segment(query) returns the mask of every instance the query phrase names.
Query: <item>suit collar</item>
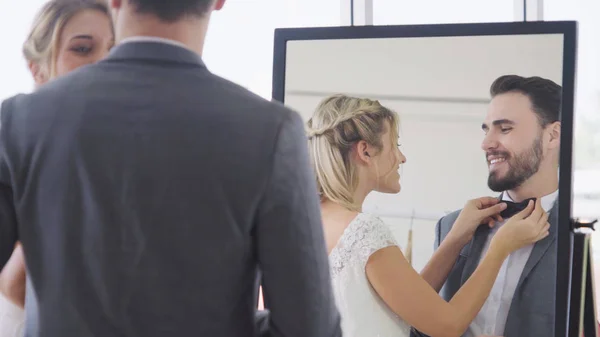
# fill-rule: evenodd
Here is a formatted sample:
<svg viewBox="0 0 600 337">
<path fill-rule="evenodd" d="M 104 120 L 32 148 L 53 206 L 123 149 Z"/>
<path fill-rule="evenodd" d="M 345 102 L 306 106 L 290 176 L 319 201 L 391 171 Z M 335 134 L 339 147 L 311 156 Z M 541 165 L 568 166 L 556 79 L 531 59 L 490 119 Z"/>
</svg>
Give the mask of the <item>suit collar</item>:
<svg viewBox="0 0 600 337">
<path fill-rule="evenodd" d="M 517 288 L 518 289 L 549 248 L 555 242 L 558 223 L 558 190 L 553 193 L 542 198 L 542 205 L 548 214 L 548 221 L 550 225 L 548 236 L 534 244 L 534 247 L 521 275 Z M 467 260 L 463 272 L 461 285 L 470 277 L 479 264 L 483 248 L 490 232 L 490 227 L 481 225 L 475 232 L 474 237 L 468 245 L 463 248 L 461 255 L 467 256 Z M 507 200 L 504 196 L 503 192 L 500 196 L 500 200 Z"/>
<path fill-rule="evenodd" d="M 548 212 L 548 223 L 550 224 L 549 231 L 549 235 L 545 238 L 535 243 L 529 258 L 525 266 L 518 283 L 517 288 L 518 289 L 530 273 L 540 260 L 550 247 L 551 245 L 555 244 L 556 238 L 556 234 L 558 226 L 558 198 L 554 202 L 553 206 Z"/>
<path fill-rule="evenodd" d="M 154 39 L 140 39 L 136 38 L 129 41 L 130 42 L 121 43 L 114 47 L 105 61 L 119 61 L 136 60 L 184 64 L 199 66 L 205 68 L 206 67 L 200 55 L 182 46 L 172 43 L 168 43 Z"/>
<path fill-rule="evenodd" d="M 135 42 L 151 42 L 162 43 L 180 47 L 185 49 L 189 49 L 186 45 L 178 41 L 170 39 L 157 37 L 153 36 L 133 36 L 121 40 L 120 43 L 121 45 L 126 43 Z"/>
<path fill-rule="evenodd" d="M 515 294 L 511 303 L 505 326 L 505 336 L 510 336 L 514 334 L 513 330 L 518 329 L 518 321 L 523 318 L 520 317 L 522 301 L 520 289 L 533 270 L 551 247 L 552 245 L 556 245 L 556 232 L 558 225 L 558 200 L 557 198 L 549 212 L 549 217 L 548 221 L 550 224 L 549 235 L 535 244 L 530 256 L 525 265 L 523 271 L 517 284 Z M 538 273 L 546 273 L 547 280 L 554 280 L 556 270 L 548 270 L 538 269 Z"/>
<path fill-rule="evenodd" d="M 557 189 L 556 191 L 541 198 L 542 208 L 548 213 L 549 217 L 548 221 L 550 225 L 549 231 L 549 235 L 546 239 L 550 237 L 554 237 L 557 229 L 558 213 L 558 200 L 559 190 Z M 505 200 L 512 201 L 510 197 L 507 192 L 502 192 L 499 197 L 501 200 Z M 536 242 L 536 246 L 538 245 Z"/>
</svg>

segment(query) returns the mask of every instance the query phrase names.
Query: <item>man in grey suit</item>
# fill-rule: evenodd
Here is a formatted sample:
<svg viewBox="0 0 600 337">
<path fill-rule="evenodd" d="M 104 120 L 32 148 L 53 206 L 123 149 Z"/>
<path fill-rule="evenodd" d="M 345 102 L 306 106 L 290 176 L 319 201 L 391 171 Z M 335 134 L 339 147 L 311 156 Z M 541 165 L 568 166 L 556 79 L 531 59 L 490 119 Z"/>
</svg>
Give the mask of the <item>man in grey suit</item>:
<svg viewBox="0 0 600 337">
<path fill-rule="evenodd" d="M 29 280 L 26 336 L 105 336 L 116 337 L 215 336 L 240 337 L 259 335 L 301 337 L 340 336 L 339 315 L 334 304 L 316 186 L 309 164 L 303 124 L 299 115 L 278 104 L 261 99 L 242 88 L 210 73 L 200 58 L 211 11 L 222 8 L 224 0 L 111 0 L 118 44 L 104 62 L 82 68 L 52 82 L 29 95 L 19 95 L 3 102 L 1 110 L 0 157 L 0 267 L 5 265 L 18 239 L 23 244 Z M 262 275 L 264 295 L 271 312 L 260 321 L 255 320 L 258 271 Z"/>
<path fill-rule="evenodd" d="M 560 127 L 561 87 L 552 81 L 538 77 L 526 78 L 514 75 L 505 75 L 495 80 L 490 89 L 492 98 L 486 118 L 482 126 L 485 135 L 482 145 L 489 167 L 488 185 L 491 190 L 501 192 L 499 198 L 510 206 L 501 214 L 504 221 L 512 215 L 523 209 L 531 198 L 541 198 L 542 207 L 549 213 L 550 235 L 537 243 L 514 252 L 504 263 L 489 296 L 480 312 L 463 336 L 472 337 L 483 335 L 512 337 L 529 336 L 554 336 L 556 262 L 557 256 L 556 235 L 558 216 L 558 174 L 560 139 Z M 443 298 L 449 301 L 475 270 L 488 247 L 490 240 L 504 222 L 500 221 L 491 229 L 486 224 L 477 229 L 471 242 L 463 248 L 440 293 Z M 456 211 L 440 219 L 436 227 L 435 250 L 449 232 L 460 211 Z"/>
</svg>

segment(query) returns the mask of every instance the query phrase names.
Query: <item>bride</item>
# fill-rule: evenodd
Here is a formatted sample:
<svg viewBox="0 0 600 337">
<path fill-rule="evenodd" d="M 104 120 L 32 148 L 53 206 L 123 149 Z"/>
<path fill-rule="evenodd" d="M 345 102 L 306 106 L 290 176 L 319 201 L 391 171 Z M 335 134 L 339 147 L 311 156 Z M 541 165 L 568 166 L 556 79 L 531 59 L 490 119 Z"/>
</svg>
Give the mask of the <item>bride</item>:
<svg viewBox="0 0 600 337">
<path fill-rule="evenodd" d="M 395 113 L 372 100 L 336 95 L 323 100 L 308 123 L 309 148 L 321 199 L 323 221 L 336 303 L 341 314 L 343 334 L 348 337 L 409 337 L 411 326 L 432 337 L 461 336 L 484 304 L 502 264 L 511 252 L 548 236 L 547 215 L 539 204 L 530 203 L 527 208 L 504 224 L 493 238 L 489 249 L 477 269 L 450 302 L 444 301 L 438 294 L 461 249 L 469 242 L 480 223 L 492 226 L 505 206 L 497 198 L 485 197 L 467 202 L 451 231 L 419 275 L 408 263 L 387 226 L 377 217 L 361 212 L 361 205 L 370 192 L 398 193 L 400 188 L 398 168 L 406 159 L 396 144 L 398 137 L 398 118 Z"/>
</svg>

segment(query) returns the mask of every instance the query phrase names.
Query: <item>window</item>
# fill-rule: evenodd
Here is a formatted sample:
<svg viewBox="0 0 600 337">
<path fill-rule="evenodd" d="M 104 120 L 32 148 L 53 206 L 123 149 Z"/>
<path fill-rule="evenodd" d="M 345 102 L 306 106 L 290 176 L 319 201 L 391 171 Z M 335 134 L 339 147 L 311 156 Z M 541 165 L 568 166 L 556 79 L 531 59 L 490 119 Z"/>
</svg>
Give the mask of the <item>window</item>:
<svg viewBox="0 0 600 337">
<path fill-rule="evenodd" d="M 214 12 L 208 34 L 204 54 L 204 60 L 208 68 L 216 74 L 233 81 L 262 96 L 267 99 L 271 99 L 274 29 L 285 27 L 340 26 L 341 20 L 341 2 L 336 0 L 228 0 L 221 12 Z"/>
<path fill-rule="evenodd" d="M 578 44 L 577 85 L 576 89 L 574 161 L 573 194 L 573 212 L 575 217 L 592 218 L 600 218 L 600 153 L 600 47 L 597 42 L 600 37 L 600 23 L 597 19 L 600 12 L 600 2 L 593 0 L 544 0 L 544 20 L 575 20 L 579 21 Z M 595 288 L 600 290 L 600 232 L 594 232 L 592 239 L 592 247 L 595 261 L 594 270 L 596 283 Z M 600 310 L 600 301 L 597 306 Z"/>
<path fill-rule="evenodd" d="M 487 22 L 500 22 L 513 21 L 515 16 L 515 1 L 511 0 L 488 0 L 484 1 L 478 0 L 422 0 L 418 1 L 400 0 L 373 0 L 373 21 L 375 25 L 412 24 L 464 23 Z"/>
</svg>

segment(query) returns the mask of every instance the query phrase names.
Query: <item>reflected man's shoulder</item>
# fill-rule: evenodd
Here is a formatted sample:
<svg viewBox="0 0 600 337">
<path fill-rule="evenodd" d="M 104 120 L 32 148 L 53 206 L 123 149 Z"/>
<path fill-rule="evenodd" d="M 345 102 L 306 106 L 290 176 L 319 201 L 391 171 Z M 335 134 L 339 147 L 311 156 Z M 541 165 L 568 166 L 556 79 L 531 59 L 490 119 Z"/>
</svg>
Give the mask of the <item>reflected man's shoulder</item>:
<svg viewBox="0 0 600 337">
<path fill-rule="evenodd" d="M 463 209 L 459 209 L 449 213 L 440 218 L 438 222 L 438 225 L 443 232 L 445 228 L 449 230 L 451 228 Z"/>
</svg>

